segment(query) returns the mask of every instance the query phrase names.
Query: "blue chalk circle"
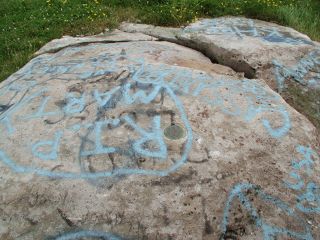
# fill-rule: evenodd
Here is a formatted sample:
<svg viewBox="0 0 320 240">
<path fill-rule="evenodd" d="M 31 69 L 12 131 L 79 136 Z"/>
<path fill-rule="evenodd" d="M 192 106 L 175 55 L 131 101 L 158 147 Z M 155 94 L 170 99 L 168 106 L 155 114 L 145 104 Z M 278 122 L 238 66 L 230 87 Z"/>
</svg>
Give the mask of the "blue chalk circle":
<svg viewBox="0 0 320 240">
<path fill-rule="evenodd" d="M 152 94 L 144 94 L 141 92 L 131 98 L 138 102 L 149 102 L 157 97 L 156 92 L 160 93 L 160 89 L 172 100 L 175 105 L 183 126 L 186 131 L 186 140 L 180 157 L 176 159 L 173 164 L 166 169 L 158 170 L 135 168 L 120 168 L 97 172 L 83 172 L 51 171 L 37 167 L 21 165 L 17 163 L 7 155 L 3 149 L 0 149 L 0 160 L 15 172 L 20 173 L 31 173 L 52 178 L 62 178 L 75 179 L 79 178 L 86 179 L 93 179 L 123 175 L 146 175 L 165 176 L 177 170 L 187 161 L 187 157 L 191 149 L 193 138 L 192 130 L 184 109 L 184 106 L 171 88 L 162 78 L 155 82 L 141 82 L 138 84 L 146 84 L 148 87 L 151 83 Z M 153 118 L 150 129 L 145 129 L 138 125 L 129 116 L 125 116 L 121 119 L 125 122 L 140 134 L 140 139 L 133 141 L 133 147 L 136 152 L 144 156 L 153 157 L 162 160 L 166 159 L 167 155 L 167 147 L 163 139 L 163 134 L 160 128 L 160 117 L 156 116 Z M 86 156 L 116 152 L 116 148 L 112 146 L 104 146 L 101 141 L 102 129 L 107 125 L 116 126 L 120 123 L 120 119 L 107 120 L 97 121 L 94 125 L 90 124 L 86 127 L 93 129 L 94 137 L 94 147 L 90 150 L 81 150 L 80 156 Z M 59 150 L 59 142 L 62 136 L 62 132 L 57 132 L 52 140 L 43 140 L 36 143 L 32 146 L 32 152 L 34 156 L 44 161 L 57 159 L 57 155 Z M 82 110 L 85 104 L 84 99 L 84 95 L 78 97 L 70 96 L 68 108 L 65 109 L 68 114 L 73 114 Z M 100 96 L 97 91 L 95 96 L 102 99 L 100 103 L 108 102 L 109 95 Z M 143 144 L 151 142 L 156 145 L 155 149 L 150 150 L 145 148 Z M 75 131 L 79 131 L 81 127 L 85 126 L 74 125 L 69 129 Z M 44 151 L 40 148 L 50 148 L 48 152 Z"/>
<path fill-rule="evenodd" d="M 178 96 L 184 96 L 199 97 L 200 100 L 220 109 L 225 115 L 240 116 L 245 120 L 250 121 L 264 113 L 273 114 L 281 117 L 280 123 L 273 124 L 267 118 L 261 117 L 261 122 L 270 136 L 277 138 L 285 136 L 290 129 L 291 125 L 289 114 L 283 106 L 270 107 L 268 103 L 279 102 L 279 98 L 268 92 L 260 85 L 251 81 L 231 81 L 227 79 L 215 79 L 207 74 L 194 72 L 184 68 L 180 69 L 164 64 L 157 65 L 147 64 L 143 58 L 135 60 L 136 66 L 131 68 L 131 79 L 124 82 L 119 86 L 114 87 L 105 92 L 101 92 L 97 89 L 93 90 L 90 96 L 85 93 L 78 94 L 68 92 L 63 110 L 66 116 L 73 116 L 85 110 L 86 104 L 86 98 L 93 97 L 97 108 L 97 118 L 90 123 L 76 124 L 67 128 L 80 136 L 80 129 L 87 129 L 88 135 L 94 139 L 88 139 L 88 146 L 81 145 L 79 152 L 79 157 L 89 157 L 104 154 L 128 154 L 123 152 L 120 146 L 107 146 L 103 144 L 104 138 L 108 132 L 104 131 L 107 127 L 111 129 L 121 127 L 120 125 L 125 124 L 136 133 L 137 139 L 128 139 L 130 151 L 138 156 L 152 158 L 156 161 L 165 161 L 168 157 L 168 151 L 161 127 L 161 116 L 152 116 L 149 126 L 140 126 L 130 114 L 126 114 L 118 118 L 109 118 L 105 115 L 100 115 L 99 111 L 108 110 L 109 105 L 123 107 L 130 107 L 134 104 L 143 104 L 147 105 L 166 97 L 170 99 L 177 110 L 177 115 L 181 120 L 180 124 L 186 131 L 186 139 L 179 157 L 166 169 L 157 170 L 125 167 L 98 172 L 72 172 L 55 170 L 51 171 L 39 167 L 18 165 L 3 149 L 0 149 L 0 159 L 14 171 L 21 173 L 31 173 L 54 178 L 100 178 L 131 174 L 165 176 L 179 169 L 186 161 L 192 146 L 192 130 L 183 105 Z M 10 134 L 14 133 L 14 127 L 11 119 L 13 114 L 21 108 L 32 102 L 35 98 L 42 97 L 40 105 L 35 112 L 26 116 L 26 120 L 57 114 L 46 110 L 50 97 L 42 96 L 49 90 L 43 89 L 26 97 L 20 103 L 9 109 L 0 116 L 0 124 L 4 125 Z M 57 132 L 46 140 L 40 140 L 33 145 L 31 151 L 33 156 L 44 161 L 58 159 L 59 147 L 62 136 L 62 132 Z M 94 71 L 99 71 L 104 68 L 99 64 L 109 62 L 109 56 L 102 56 L 90 60 L 91 64 L 96 67 Z M 237 98 L 241 94 L 247 106 L 244 110 L 238 103 Z M 68 50 L 58 54 L 66 54 L 74 50 Z M 116 59 L 110 65 L 115 66 Z M 70 64 L 74 67 L 78 62 Z M 275 124 L 281 127 L 273 127 Z M 259 105 L 255 104 L 259 100 Z M 208 98 L 205 94 L 209 94 Z"/>
</svg>

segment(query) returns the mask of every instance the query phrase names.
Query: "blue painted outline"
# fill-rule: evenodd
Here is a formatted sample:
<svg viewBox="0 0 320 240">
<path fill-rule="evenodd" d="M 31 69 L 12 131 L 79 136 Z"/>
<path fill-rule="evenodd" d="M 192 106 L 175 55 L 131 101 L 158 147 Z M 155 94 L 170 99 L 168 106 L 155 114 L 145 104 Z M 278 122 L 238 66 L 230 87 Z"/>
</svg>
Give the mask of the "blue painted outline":
<svg viewBox="0 0 320 240">
<path fill-rule="evenodd" d="M 102 177 L 108 177 L 120 175 L 146 175 L 165 176 L 175 171 L 181 167 L 187 160 L 188 155 L 191 149 L 193 140 L 193 136 L 192 129 L 185 112 L 184 107 L 180 100 L 176 96 L 173 90 L 167 84 L 162 81 L 154 83 L 153 81 L 148 83 L 158 86 L 160 84 L 175 104 L 180 114 L 181 119 L 183 124 L 186 129 L 186 134 L 187 138 L 182 155 L 181 154 L 181 159 L 175 161 L 175 164 L 166 170 L 155 170 L 133 169 L 123 168 L 109 171 L 92 173 L 82 173 L 60 172 L 53 172 L 33 167 L 29 167 L 18 164 L 15 163 L 12 159 L 7 156 L 5 152 L 0 149 L 0 160 L 9 167 L 15 172 L 20 173 L 30 173 L 52 178 L 64 178 L 75 179 L 77 178 L 94 179 Z"/>
<path fill-rule="evenodd" d="M 39 175 L 51 177 L 74 178 L 89 178 L 108 177 L 116 175 L 128 175 L 132 174 L 149 175 L 155 175 L 162 176 L 167 175 L 180 167 L 186 162 L 187 157 L 192 145 L 192 130 L 184 109 L 183 105 L 177 97 L 175 93 L 176 89 L 171 88 L 172 83 L 165 80 L 170 74 L 174 73 L 174 69 L 167 69 L 162 65 L 155 70 L 155 72 L 146 72 L 148 73 L 143 80 L 139 78 L 140 74 L 142 77 L 146 73 L 144 59 L 138 61 L 142 66 L 132 75 L 132 80 L 140 84 L 148 84 L 153 86 L 153 90 L 148 95 L 141 91 L 137 92 L 132 96 L 128 95 L 126 100 L 130 103 L 133 101 L 139 101 L 143 103 L 150 103 L 154 97 L 155 98 L 160 91 L 166 92 L 175 104 L 181 117 L 181 119 L 187 130 L 187 140 L 185 145 L 184 152 L 179 160 L 175 162 L 175 164 L 166 170 L 153 170 L 133 169 L 123 168 L 110 171 L 93 173 L 83 173 L 61 172 L 52 172 L 37 168 L 29 167 L 25 167 L 17 164 L 11 159 L 0 149 L 0 159 L 14 171 L 22 173 L 24 172 L 31 173 L 35 173 Z M 255 84 L 248 86 L 249 83 L 242 82 L 245 91 L 248 91 L 258 96 L 255 96 L 262 100 L 266 99 L 264 90 L 261 97 L 259 96 L 261 89 L 261 87 Z M 288 127 L 283 131 L 279 131 L 279 129 L 272 129 L 267 120 L 263 120 L 263 124 L 267 129 L 268 132 L 274 137 L 279 137 L 288 131 Z M 213 84 L 209 84 L 208 86 L 222 86 L 225 81 L 219 80 Z M 286 124 L 290 123 L 289 117 L 280 110 L 270 109 L 282 113 L 288 117 Z M 130 87 L 132 85 L 126 85 L 128 90 L 124 94 L 129 93 Z M 200 85 L 195 89 L 201 89 Z M 235 82 L 230 85 L 234 86 Z M 271 130 L 275 130 L 274 134 Z M 80 99 L 84 97 L 83 94 Z"/>
</svg>

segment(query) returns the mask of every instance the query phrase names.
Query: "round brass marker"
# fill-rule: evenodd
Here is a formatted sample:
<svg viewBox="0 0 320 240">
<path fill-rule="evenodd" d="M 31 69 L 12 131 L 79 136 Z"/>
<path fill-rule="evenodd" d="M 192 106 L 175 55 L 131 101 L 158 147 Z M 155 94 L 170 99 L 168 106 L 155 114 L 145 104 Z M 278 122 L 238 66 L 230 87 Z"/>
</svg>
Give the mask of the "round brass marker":
<svg viewBox="0 0 320 240">
<path fill-rule="evenodd" d="M 174 124 L 169 126 L 164 129 L 164 133 L 165 137 L 166 137 L 171 140 L 178 140 L 185 137 L 185 132 L 184 127 L 183 129 L 180 125 Z"/>
</svg>

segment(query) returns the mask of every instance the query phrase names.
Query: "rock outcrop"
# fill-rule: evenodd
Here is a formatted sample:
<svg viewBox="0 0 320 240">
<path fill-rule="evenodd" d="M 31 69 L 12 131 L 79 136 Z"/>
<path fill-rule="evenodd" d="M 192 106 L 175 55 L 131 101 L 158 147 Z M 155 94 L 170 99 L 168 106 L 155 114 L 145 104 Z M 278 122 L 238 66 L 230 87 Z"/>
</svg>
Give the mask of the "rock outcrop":
<svg viewBox="0 0 320 240">
<path fill-rule="evenodd" d="M 183 28 L 169 28 L 140 24 L 125 23 L 121 25 L 121 29 L 128 32 L 141 32 L 159 38 L 159 39 L 176 43 L 195 49 L 203 53 L 207 56 L 214 62 L 228 66 L 238 72 L 243 72 L 246 77 L 263 79 L 271 88 L 279 92 L 288 102 L 291 105 L 310 119 L 319 129 L 320 125 L 320 43 L 309 40 L 310 38 L 290 28 L 262 21 L 238 17 L 222 17 L 214 19 L 204 19 Z"/>
<path fill-rule="evenodd" d="M 0 239 L 142 239 L 274 239 L 320 239 L 319 140 L 316 127 L 289 105 L 261 79 L 249 79 L 227 66 L 212 63 L 209 59 L 198 51 L 182 46 L 138 33 L 126 33 L 115 31 L 109 35 L 80 38 L 65 38 L 53 41 L 39 51 L 37 56 L 21 69 L 0 84 L 0 188 L 2 193 L 0 200 Z M 309 39 L 297 33 L 293 38 L 298 48 L 302 44 L 306 47 L 296 51 L 297 56 L 314 47 Z M 183 36 L 191 36 L 196 24 L 184 30 Z M 264 41 L 279 42 L 277 35 L 271 35 Z M 168 34 L 167 39 L 175 36 Z"/>
<path fill-rule="evenodd" d="M 154 36 L 160 39 L 181 44 L 199 50 L 218 63 L 229 66 L 238 72 L 244 72 L 247 78 L 262 78 L 268 82 L 271 87 L 281 90 L 285 87 L 286 81 L 290 79 L 311 88 L 320 88 L 320 74 L 319 70 L 320 60 L 320 44 L 312 41 L 311 42 L 310 38 L 292 29 L 275 24 L 262 21 L 238 17 L 222 17 L 214 19 L 204 19 L 181 29 L 160 27 L 150 25 L 125 23 L 121 24 L 121 29 L 128 32 L 139 32 Z"/>
</svg>

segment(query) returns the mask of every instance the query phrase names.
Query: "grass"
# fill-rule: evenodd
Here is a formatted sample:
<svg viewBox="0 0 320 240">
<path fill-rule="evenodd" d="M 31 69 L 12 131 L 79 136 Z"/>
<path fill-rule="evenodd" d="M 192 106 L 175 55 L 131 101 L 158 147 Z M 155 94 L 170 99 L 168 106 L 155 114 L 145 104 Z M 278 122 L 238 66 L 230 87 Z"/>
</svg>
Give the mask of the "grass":
<svg viewBox="0 0 320 240">
<path fill-rule="evenodd" d="M 308 35 L 315 40 L 320 40 L 320 0 L 314 0 L 152 0 L 46 0 L 0 0 L 0 82 L 20 68 L 31 58 L 33 53 L 50 40 L 66 35 L 81 35 L 96 34 L 107 28 L 114 28 L 121 22 L 125 20 L 165 26 L 178 26 L 186 24 L 202 17 L 215 17 L 225 15 L 241 15 L 275 22 L 292 27 Z"/>
</svg>

